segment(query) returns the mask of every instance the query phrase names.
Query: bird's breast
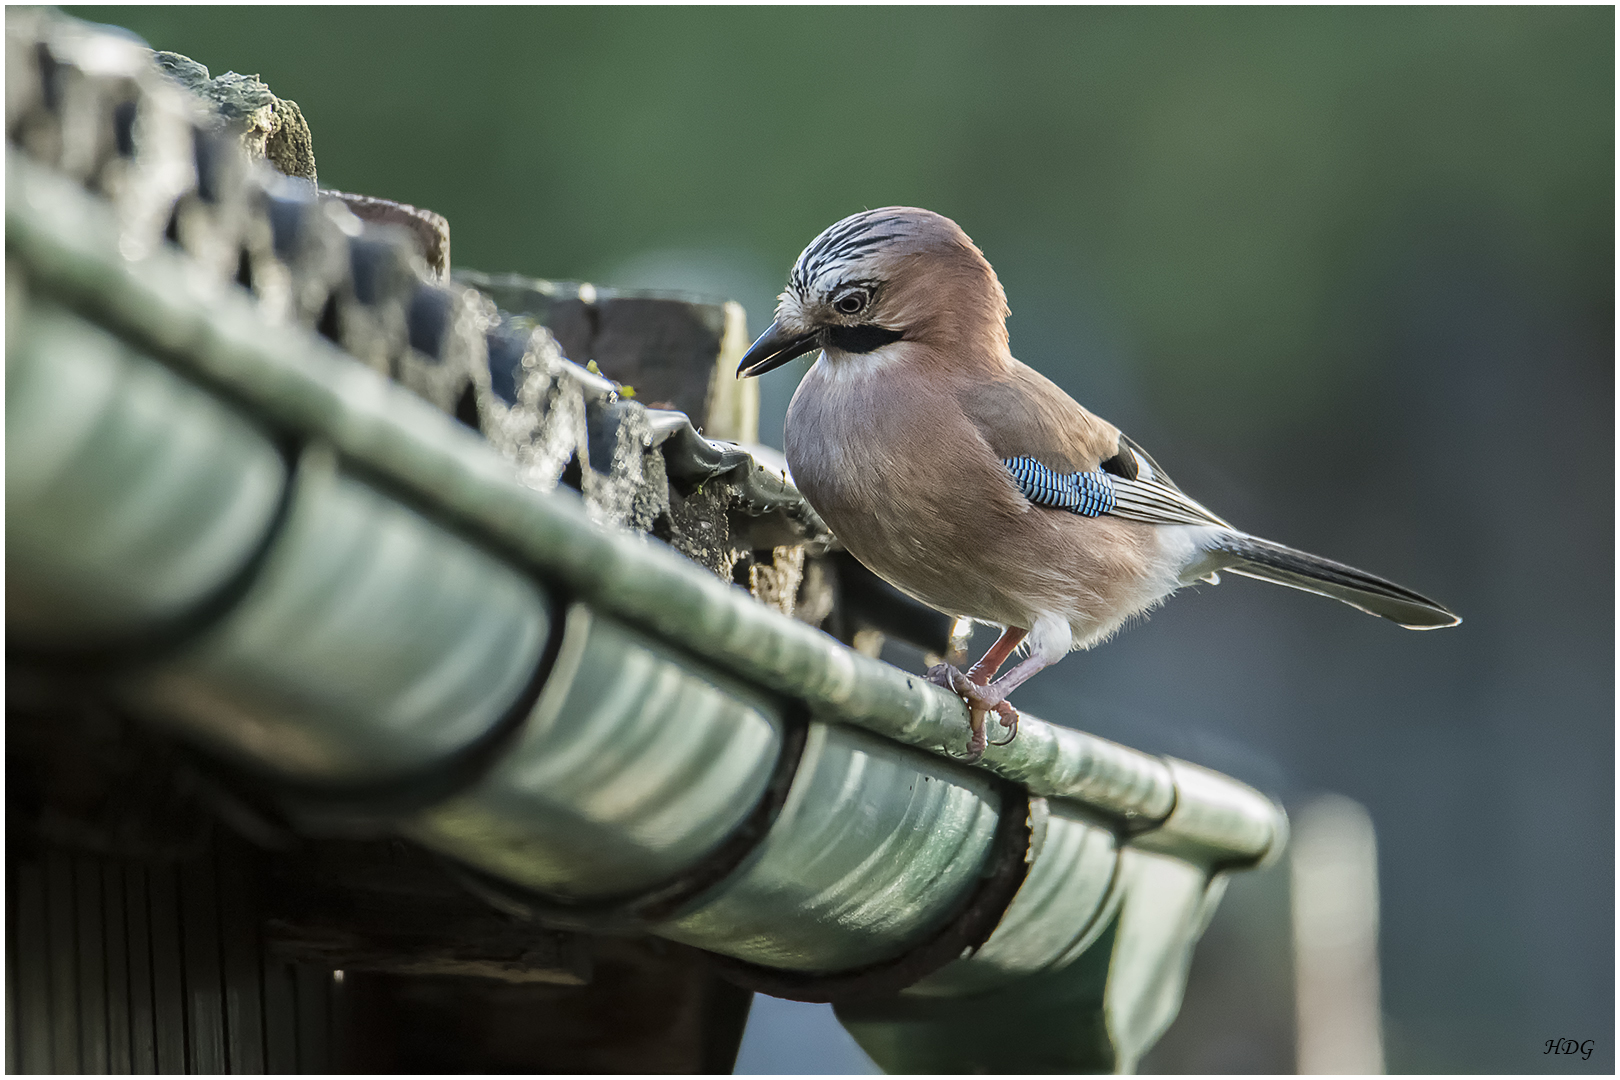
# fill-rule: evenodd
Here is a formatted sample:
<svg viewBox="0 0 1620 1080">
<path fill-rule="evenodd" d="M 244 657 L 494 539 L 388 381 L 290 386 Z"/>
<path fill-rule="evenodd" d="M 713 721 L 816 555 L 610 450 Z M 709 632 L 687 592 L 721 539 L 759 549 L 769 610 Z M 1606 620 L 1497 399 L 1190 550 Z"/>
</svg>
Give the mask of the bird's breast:
<svg viewBox="0 0 1620 1080">
<path fill-rule="evenodd" d="M 954 474 L 952 460 L 963 457 L 963 417 L 953 401 L 915 386 L 916 377 L 893 370 L 892 346 L 832 361 L 824 355 L 803 380 L 788 410 L 784 446 L 797 486 L 842 537 L 839 522 L 857 529 L 875 514 L 884 520 L 870 525 L 881 529 L 885 523 L 918 523 L 934 516 L 936 503 Z"/>
<path fill-rule="evenodd" d="M 831 364 L 824 356 L 804 379 L 788 411 L 784 443 L 795 484 L 852 554 L 895 585 L 939 608 L 989 617 L 974 597 L 959 595 L 964 586 L 982 591 L 988 584 L 984 564 L 1027 524 L 1027 503 L 1017 496 L 1003 470 L 950 393 L 937 390 L 915 374 L 890 371 L 880 362 L 859 368 Z"/>
</svg>

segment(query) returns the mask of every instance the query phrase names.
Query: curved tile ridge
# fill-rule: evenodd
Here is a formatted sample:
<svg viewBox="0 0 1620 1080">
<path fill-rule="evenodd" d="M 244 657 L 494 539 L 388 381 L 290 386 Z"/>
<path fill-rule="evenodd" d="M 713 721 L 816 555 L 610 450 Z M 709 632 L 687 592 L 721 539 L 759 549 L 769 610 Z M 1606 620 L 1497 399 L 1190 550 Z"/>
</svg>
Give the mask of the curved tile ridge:
<svg viewBox="0 0 1620 1080">
<path fill-rule="evenodd" d="M 33 282 L 212 389 L 281 428 L 327 440 L 343 455 L 394 481 L 420 509 L 521 558 L 597 605 L 770 689 L 802 699 L 822 715 L 946 757 L 967 741 L 967 714 L 961 701 L 919 678 L 846 649 L 825 634 L 770 610 L 659 544 L 593 523 L 578 499 L 565 493 L 541 494 L 524 486 L 484 440 L 422 400 L 298 327 L 268 324 L 248 296 L 175 253 L 160 249 L 133 260 L 119 253 L 116 224 L 107 205 L 8 148 L 7 163 L 7 245 Z M 1280 809 L 1256 791 L 1228 778 L 1171 762 L 1081 732 L 1026 717 L 1017 741 L 990 749 L 979 765 L 1042 796 L 1073 799 L 1144 834 L 1135 838 L 1201 863 L 1227 865 L 1251 864 L 1278 850 L 1286 829 Z M 732 459 L 716 452 L 715 468 Z M 676 424 L 667 438 L 685 438 Z"/>
<path fill-rule="evenodd" d="M 801 527 L 809 548 L 824 550 L 836 544 L 829 530 L 788 477 L 784 468 L 762 460 L 758 451 L 722 440 L 711 440 L 699 434 L 688 415 L 679 411 L 647 409 L 653 445 L 663 447 L 666 467 L 670 475 L 691 483 L 724 480 L 734 486 L 747 512 L 756 516 L 780 511 Z"/>
</svg>

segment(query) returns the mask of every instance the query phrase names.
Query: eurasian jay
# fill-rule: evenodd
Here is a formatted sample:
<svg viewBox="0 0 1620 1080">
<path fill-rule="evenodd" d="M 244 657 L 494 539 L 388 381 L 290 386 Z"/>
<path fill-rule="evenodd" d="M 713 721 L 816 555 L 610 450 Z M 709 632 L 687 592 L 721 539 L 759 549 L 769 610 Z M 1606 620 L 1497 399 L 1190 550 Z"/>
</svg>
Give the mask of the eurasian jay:
<svg viewBox="0 0 1620 1080">
<path fill-rule="evenodd" d="M 784 445 L 794 483 L 849 551 L 872 571 L 922 602 L 947 613 L 1004 628 L 1000 638 L 967 674 L 942 663 L 927 676 L 966 699 L 972 723 L 969 757 L 983 755 L 989 711 L 1014 737 L 1018 715 L 1006 698 L 1015 688 L 1074 649 L 1090 648 L 1192 581 L 1214 581 L 1223 570 L 1324 595 L 1416 630 L 1457 625 L 1459 618 L 1436 601 L 1363 571 L 1246 534 L 1183 493 L 1143 449 L 1009 352 L 1006 294 L 988 261 L 955 221 L 923 209 L 894 206 L 855 214 L 826 229 L 797 258 L 771 324 L 741 360 L 738 377 L 760 375 L 814 349 L 822 352 L 797 389 L 787 413 Z M 1028 656 L 992 682 L 1014 649 L 1027 639 Z"/>
</svg>

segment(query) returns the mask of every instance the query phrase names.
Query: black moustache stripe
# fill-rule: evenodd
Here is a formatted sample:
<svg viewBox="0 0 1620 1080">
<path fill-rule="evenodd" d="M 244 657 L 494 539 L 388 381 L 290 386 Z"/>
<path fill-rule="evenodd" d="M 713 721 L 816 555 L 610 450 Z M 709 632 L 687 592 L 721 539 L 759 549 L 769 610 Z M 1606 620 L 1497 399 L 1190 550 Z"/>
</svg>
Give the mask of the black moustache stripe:
<svg viewBox="0 0 1620 1080">
<path fill-rule="evenodd" d="M 902 330 L 892 329 L 873 324 L 852 326 L 833 326 L 826 330 L 827 343 L 832 348 L 849 353 L 866 353 L 901 339 L 905 335 Z"/>
</svg>

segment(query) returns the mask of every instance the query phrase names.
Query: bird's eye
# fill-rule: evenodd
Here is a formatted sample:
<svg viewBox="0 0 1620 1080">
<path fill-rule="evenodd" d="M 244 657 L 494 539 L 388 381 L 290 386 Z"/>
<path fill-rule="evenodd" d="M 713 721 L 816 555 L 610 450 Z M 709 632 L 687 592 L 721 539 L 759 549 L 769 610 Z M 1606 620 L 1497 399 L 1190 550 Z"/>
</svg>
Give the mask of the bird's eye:
<svg viewBox="0 0 1620 1080">
<path fill-rule="evenodd" d="M 836 300 L 833 305 L 836 310 L 843 314 L 852 315 L 859 313 L 868 303 L 868 296 L 865 292 L 857 290 L 845 294 Z"/>
</svg>

